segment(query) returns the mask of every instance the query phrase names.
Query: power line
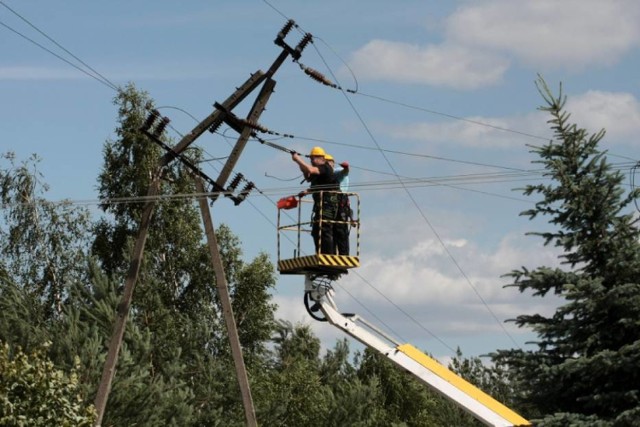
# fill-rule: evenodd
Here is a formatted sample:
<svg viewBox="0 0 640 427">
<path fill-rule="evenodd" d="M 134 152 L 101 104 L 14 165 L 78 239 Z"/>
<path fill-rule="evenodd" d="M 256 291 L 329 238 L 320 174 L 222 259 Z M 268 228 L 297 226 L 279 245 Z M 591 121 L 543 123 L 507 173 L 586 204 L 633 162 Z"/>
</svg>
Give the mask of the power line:
<svg viewBox="0 0 640 427">
<path fill-rule="evenodd" d="M 44 50 L 73 67 L 90 77 L 96 80 L 102 84 L 112 89 L 119 90 L 113 86 L 108 82 L 105 81 L 90 73 L 73 63 L 32 39 L 28 37 L 1 21 L 0 20 L 0 25 L 6 28 L 14 33 L 30 42 Z"/>
<path fill-rule="evenodd" d="M 75 68 L 115 90 L 119 91 L 119 89 L 103 76 L 60 45 L 52 39 L 32 25 L 30 22 L 18 15 L 20 17 L 26 22 L 62 49 L 103 79 L 102 80 L 80 68 L 53 52 L 41 45 L 0 22 L 4 26 L 47 51 Z M 510 130 L 512 129 L 501 128 L 483 123 L 465 119 L 458 117 L 442 113 L 430 111 L 423 109 L 421 110 L 448 117 L 473 123 L 477 125 L 488 126 L 499 130 L 508 131 L 531 137 L 536 137 L 535 135 L 531 135 L 521 132 Z M 414 203 L 417 206 L 416 202 L 411 195 L 408 190 L 409 183 L 402 180 L 393 167 L 385 155 L 383 154 L 387 162 L 402 186 L 412 199 Z M 445 159 L 448 161 L 455 161 L 458 163 L 466 163 L 492 167 L 496 167 L 504 169 L 509 169 L 518 170 L 511 168 L 507 168 L 494 165 L 486 165 L 473 162 L 468 162 L 458 161 L 450 159 Z M 379 150 L 382 154 L 385 151 L 391 153 L 394 151 L 388 150 L 383 151 L 377 142 L 374 137 L 378 152 Z M 443 158 L 439 158 L 432 156 L 423 155 L 419 157 L 427 157 L 442 160 L 446 160 Z M 389 102 L 396 103 L 396 102 L 378 97 L 377 98 Z M 13 12 L 13 10 L 0 1 L 1 4 Z M 420 109 L 419 107 L 404 105 L 411 108 Z M 358 113 L 358 116 L 363 124 L 366 125 Z M 373 136 L 367 127 L 367 131 L 373 139 Z M 429 225 L 428 221 L 424 215 L 424 213 L 420 211 L 423 216 Z M 373 97 L 375 96 L 364 94 L 360 94 L 369 97 Z M 428 182 L 432 183 L 434 182 L 424 180 L 420 182 Z M 265 0 L 265 3 L 272 7 L 269 3 Z M 408 154 L 406 153 L 395 152 L 399 154 Z M 371 149 L 370 147 L 366 147 L 366 149 Z M 443 185 L 441 184 L 433 184 L 436 185 Z M 350 103 L 354 109 L 353 105 Z"/>
<path fill-rule="evenodd" d="M 516 347 L 521 348 L 515 340 L 500 321 L 476 288 L 471 281 L 446 245 L 441 237 L 435 228 L 431 223 L 409 190 L 404 184 L 395 168 L 385 153 L 381 148 L 379 143 L 358 111 L 353 104 L 345 91 L 341 90 L 344 97 L 369 136 L 371 140 L 376 146 L 392 171 L 398 178 L 406 193 L 424 220 L 460 273 L 489 312 L 504 332 L 510 339 Z M 335 75 L 322 56 L 314 44 L 316 51 L 320 56 L 325 65 L 329 70 L 336 83 L 338 80 Z"/>
<path fill-rule="evenodd" d="M 489 128 L 500 131 L 512 133 L 527 137 L 547 141 L 551 138 L 536 135 L 529 133 L 508 128 L 494 125 L 488 123 L 470 119 L 421 107 L 412 105 L 402 102 L 393 100 L 379 96 L 360 92 L 355 94 L 362 96 L 396 105 L 437 115 L 480 126 Z"/>
<path fill-rule="evenodd" d="M 6 8 L 34 29 L 43 36 L 52 42 L 61 49 L 90 70 L 102 79 L 101 80 L 92 75 L 88 73 L 87 74 L 95 78 L 113 89 L 118 91 L 120 89 L 108 79 L 89 65 L 83 61 L 64 47 L 51 37 L 42 31 L 28 20 L 20 14 L 0 0 L 0 4 Z M 26 38 L 41 47 L 44 47 L 31 40 Z M 55 55 L 54 53 L 45 48 L 44 49 Z M 15 32 L 16 31 L 8 27 L 8 28 Z M 19 32 L 18 34 L 22 36 Z"/>
<path fill-rule="evenodd" d="M 413 153 L 396 150 L 391 150 L 380 147 L 378 148 L 355 144 L 343 143 L 316 138 L 296 136 L 293 138 L 326 144 L 335 145 L 360 149 L 374 151 L 378 151 L 382 153 L 396 154 L 401 155 L 419 158 L 426 158 L 430 159 L 463 164 L 501 169 L 521 171 L 522 169 L 498 165 L 455 159 L 439 156 L 417 153 Z"/>
</svg>

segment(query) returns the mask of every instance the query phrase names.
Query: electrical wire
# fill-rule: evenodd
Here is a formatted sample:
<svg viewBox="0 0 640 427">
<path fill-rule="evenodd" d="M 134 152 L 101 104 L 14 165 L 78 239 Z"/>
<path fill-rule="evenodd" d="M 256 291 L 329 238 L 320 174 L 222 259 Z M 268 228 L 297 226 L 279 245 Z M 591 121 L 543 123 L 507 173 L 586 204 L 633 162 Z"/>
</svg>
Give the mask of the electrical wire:
<svg viewBox="0 0 640 427">
<path fill-rule="evenodd" d="M 542 140 L 549 141 L 551 138 L 536 135 L 529 133 L 495 125 L 454 115 L 433 110 L 408 104 L 403 102 L 396 101 L 379 96 L 360 92 L 355 94 L 365 97 L 408 108 L 456 120 L 480 126 L 485 127 L 504 132 L 508 132 L 527 137 Z"/>
<path fill-rule="evenodd" d="M 382 149 L 380 145 L 368 126 L 345 91 L 341 90 L 342 94 L 368 135 L 379 151 L 393 173 L 397 176 L 400 183 L 414 206 L 418 211 L 423 219 L 437 239 L 442 247 L 467 283 L 497 323 L 517 348 L 521 348 L 496 315 L 471 281 L 456 259 L 448 248 L 435 228 L 417 202 L 407 187 L 403 183 L 398 173 L 386 154 Z M 339 81 L 315 45 L 311 43 L 327 68 L 328 68 L 335 82 Z"/>
<path fill-rule="evenodd" d="M 105 77 L 44 33 L 31 23 L 12 9 L 7 6 L 4 2 L 0 1 L 0 4 L 7 8 L 36 30 L 94 73 L 92 74 L 74 64 L 40 44 L 10 27 L 2 22 L 0 24 L 15 33 L 38 46 L 82 72 L 111 88 L 120 92 L 119 88 Z M 440 115 L 458 120 L 460 120 L 482 126 L 490 127 L 497 130 L 506 131 L 534 138 L 547 140 L 547 138 L 540 137 L 535 135 L 495 126 L 489 124 L 435 111 L 413 106 L 373 95 L 365 94 L 358 92 L 362 96 L 363 96 L 402 106 Z M 444 245 L 440 237 L 435 230 L 417 204 L 417 203 L 409 191 L 407 185 L 400 175 L 396 171 L 384 152 L 395 153 L 391 150 L 383 150 L 378 143 L 364 121 L 350 101 L 349 103 L 365 128 L 370 137 L 377 147 L 377 151 L 380 151 L 387 162 L 390 168 L 394 173 L 402 187 L 410 197 L 416 207 L 439 240 Z M 438 158 L 434 156 L 412 154 L 400 152 L 394 152 L 397 154 L 411 155 L 449 161 L 454 161 L 458 163 L 465 163 L 486 166 L 517 170 L 517 169 L 501 167 L 502 166 L 480 164 L 473 162 L 467 162 L 456 160 L 442 158 Z M 455 264 L 472 287 L 473 286 L 460 267 L 454 259 Z M 280 12 L 267 1 L 263 0 L 264 2 L 286 18 L 286 16 Z M 486 305 L 486 303 L 474 288 L 474 290 L 483 303 Z M 325 63 L 325 66 L 330 69 L 319 51 L 318 53 Z M 182 110 L 176 107 L 159 107 L 162 108 L 173 108 Z M 267 220 L 269 218 L 258 210 Z M 126 203 L 131 202 L 122 200 L 120 203 Z M 357 147 L 362 148 L 371 149 L 371 147 Z M 354 74 L 354 78 L 357 86 L 357 81 Z M 351 93 L 355 93 L 355 91 L 348 91 Z M 176 133 L 180 134 L 175 128 Z M 434 184 L 438 186 L 443 184 Z M 350 144 L 342 144 L 347 146 Z M 421 181 L 424 182 L 431 182 L 429 181 Z M 497 319 L 494 314 L 494 318 Z"/>
<path fill-rule="evenodd" d="M 54 52 L 33 40 L 25 36 L 8 26 L 3 24 L 7 28 L 31 42 L 64 61 L 70 65 L 104 84 L 119 92 L 120 92 L 120 89 L 99 73 L 96 72 L 97 76 L 87 72 Z M 22 19 L 44 36 L 55 44 L 91 70 L 95 72 L 92 68 L 54 40 L 36 27 L 27 20 L 12 9 L 7 6 L 2 2 L 0 3 L 12 12 Z M 271 6 L 266 0 L 265 2 Z M 97 77 L 99 75 L 101 79 Z"/>
<path fill-rule="evenodd" d="M 119 90 L 117 86 L 104 76 L 89 65 L 83 61 L 60 44 L 58 42 L 42 31 L 23 16 L 0 0 L 0 4 L 10 11 L 15 15 L 57 46 L 72 57 L 90 70 L 96 75 L 91 77 L 93 77 L 102 82 L 113 89 Z M 52 54 L 54 52 L 48 51 Z M 95 77 L 97 75 L 99 79 Z M 18 34 L 22 36 L 19 32 Z M 92 74 L 86 73 L 90 75 Z"/>
<path fill-rule="evenodd" d="M 61 56 L 39 43 L 32 39 L 28 37 L 1 21 L 0 22 L 0 26 L 2 26 L 44 50 L 73 67 L 90 77 L 96 80 L 102 84 L 110 88 L 116 90 L 120 90 L 114 86 L 109 82 L 105 81 L 74 64 L 65 58 Z M 5 4 L 0 1 L 0 4 Z"/>
</svg>

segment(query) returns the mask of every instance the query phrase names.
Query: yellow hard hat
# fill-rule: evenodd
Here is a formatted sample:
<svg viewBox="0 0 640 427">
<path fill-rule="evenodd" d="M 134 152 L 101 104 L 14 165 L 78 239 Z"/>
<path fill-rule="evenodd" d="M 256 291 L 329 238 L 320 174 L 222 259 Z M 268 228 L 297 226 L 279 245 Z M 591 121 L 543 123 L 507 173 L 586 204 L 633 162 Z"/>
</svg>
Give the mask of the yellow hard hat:
<svg viewBox="0 0 640 427">
<path fill-rule="evenodd" d="M 334 161 L 334 160 L 333 156 L 329 154 L 325 154 L 325 156 L 324 156 L 326 161 Z"/>
<path fill-rule="evenodd" d="M 325 157 L 326 154 L 323 148 L 315 146 L 317 147 L 313 147 L 310 153 L 310 156 L 318 156 Z"/>
</svg>

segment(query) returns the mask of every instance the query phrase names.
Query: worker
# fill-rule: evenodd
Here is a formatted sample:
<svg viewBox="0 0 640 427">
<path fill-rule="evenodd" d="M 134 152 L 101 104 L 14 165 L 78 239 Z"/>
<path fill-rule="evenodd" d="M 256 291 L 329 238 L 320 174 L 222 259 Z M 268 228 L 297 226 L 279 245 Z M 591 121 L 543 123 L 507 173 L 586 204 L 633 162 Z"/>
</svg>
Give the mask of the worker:
<svg viewBox="0 0 640 427">
<path fill-rule="evenodd" d="M 352 212 L 350 206 L 349 198 L 348 194 L 338 194 L 338 208 L 336 222 L 334 223 L 333 234 L 335 249 L 334 253 L 341 255 L 349 255 L 349 223 L 352 222 Z M 341 193 L 348 193 L 349 187 L 349 165 L 347 161 L 340 163 L 339 168 L 335 168 L 335 161 L 332 155 L 326 153 L 325 158 L 326 162 L 331 166 L 334 171 L 334 176 L 338 184 Z"/>
<path fill-rule="evenodd" d="M 314 202 L 312 224 L 312 235 L 314 242 L 316 253 L 329 254 L 335 254 L 335 247 L 333 237 L 333 221 L 336 220 L 338 205 L 337 195 L 338 185 L 332 169 L 325 159 L 325 151 L 320 147 L 313 147 L 310 153 L 310 163 L 306 163 L 300 155 L 296 152 L 292 153 L 292 160 L 297 163 L 305 178 L 311 183 L 308 192 L 312 193 Z"/>
</svg>

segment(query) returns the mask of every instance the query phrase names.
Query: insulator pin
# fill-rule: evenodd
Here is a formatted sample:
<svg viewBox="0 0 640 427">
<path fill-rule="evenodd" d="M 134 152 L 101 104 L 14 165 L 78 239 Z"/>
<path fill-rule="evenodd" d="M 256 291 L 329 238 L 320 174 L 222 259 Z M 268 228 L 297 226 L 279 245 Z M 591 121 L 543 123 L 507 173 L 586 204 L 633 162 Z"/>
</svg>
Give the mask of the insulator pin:
<svg viewBox="0 0 640 427">
<path fill-rule="evenodd" d="M 160 137 L 163 132 L 170 121 L 171 120 L 167 117 L 162 117 L 161 121 L 157 126 L 153 133 L 155 137 Z"/>
<path fill-rule="evenodd" d="M 308 33 L 305 33 L 305 34 L 295 49 L 298 54 L 299 55 L 312 40 L 313 38 L 312 34 Z"/>
<path fill-rule="evenodd" d="M 244 201 L 251 191 L 255 188 L 255 184 L 252 182 L 248 182 L 247 184 L 242 190 L 238 196 L 233 198 L 234 202 L 236 206 L 240 204 L 243 200 Z"/>
<path fill-rule="evenodd" d="M 146 119 L 141 128 L 142 131 L 148 131 L 160 115 L 158 111 L 156 109 L 152 109 Z"/>
<path fill-rule="evenodd" d="M 280 31 L 277 36 L 280 39 L 284 39 L 291 30 L 295 24 L 296 23 L 292 20 L 290 18 Z"/>
<path fill-rule="evenodd" d="M 269 131 L 267 128 L 258 123 L 254 121 L 247 120 L 243 120 L 243 124 L 246 126 L 256 130 L 260 132 L 268 133 Z"/>
<path fill-rule="evenodd" d="M 237 173 L 227 188 L 227 191 L 231 192 L 235 191 L 236 188 L 240 182 L 243 178 L 243 174 L 241 173 Z"/>
<path fill-rule="evenodd" d="M 214 133 L 219 129 L 223 122 L 223 120 L 216 120 L 208 129 L 210 133 Z"/>
<path fill-rule="evenodd" d="M 333 88 L 337 88 L 337 85 L 326 78 L 323 74 L 316 70 L 312 68 L 308 67 L 303 67 L 303 71 L 310 77 L 318 82 L 322 84 Z"/>
</svg>

